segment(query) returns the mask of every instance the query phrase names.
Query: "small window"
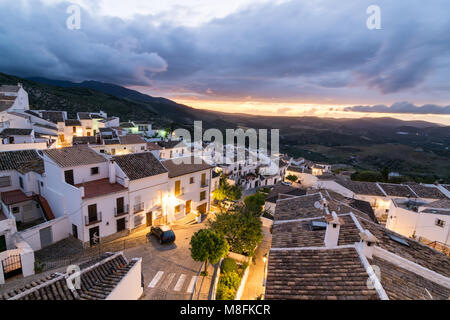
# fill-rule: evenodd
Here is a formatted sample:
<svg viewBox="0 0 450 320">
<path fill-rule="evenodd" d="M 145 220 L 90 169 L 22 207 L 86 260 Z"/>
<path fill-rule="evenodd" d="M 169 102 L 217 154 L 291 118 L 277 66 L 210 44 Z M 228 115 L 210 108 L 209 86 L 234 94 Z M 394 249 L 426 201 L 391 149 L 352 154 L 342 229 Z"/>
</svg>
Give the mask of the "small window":
<svg viewBox="0 0 450 320">
<path fill-rule="evenodd" d="M 41 180 L 40 184 L 42 188 L 44 185 L 44 184 Z"/>
<path fill-rule="evenodd" d="M 10 176 L 2 176 L 4 177 L 0 177 L 0 187 L 6 187 L 11 186 L 11 180 Z"/>
<path fill-rule="evenodd" d="M 445 221 L 440 219 L 436 219 L 435 224 L 437 225 L 435 226 L 444 227 L 445 225 Z"/>
<path fill-rule="evenodd" d="M 19 184 L 21 189 L 24 189 L 23 178 L 21 177 L 19 177 Z"/>
<path fill-rule="evenodd" d="M 73 133 L 76 133 L 76 127 L 73 127 Z"/>
<path fill-rule="evenodd" d="M 12 209 L 12 213 L 15 213 L 13 214 L 18 213 L 19 213 L 20 209 L 19 207 L 13 207 Z"/>
<path fill-rule="evenodd" d="M 190 177 L 190 184 L 193 184 L 194 182 L 194 177 Z"/>
<path fill-rule="evenodd" d="M 95 167 L 91 168 L 91 175 L 94 175 L 99 174 L 99 167 Z"/>
<path fill-rule="evenodd" d="M 206 191 L 204 191 L 200 193 L 200 201 L 202 201 L 206 199 Z"/>
<path fill-rule="evenodd" d="M 320 221 L 312 221 L 311 224 L 311 230 L 315 231 L 320 230 L 325 230 L 327 226 L 326 222 Z"/>
<path fill-rule="evenodd" d="M 143 146 L 141 146 L 141 150 L 145 150 L 145 147 Z"/>
<path fill-rule="evenodd" d="M 179 205 L 175 207 L 175 214 L 177 214 L 181 212 L 181 205 Z"/>
<path fill-rule="evenodd" d="M 408 242 L 401 238 L 389 233 L 386 233 L 387 236 L 392 240 L 396 242 L 409 247 L 409 246 Z"/>
</svg>

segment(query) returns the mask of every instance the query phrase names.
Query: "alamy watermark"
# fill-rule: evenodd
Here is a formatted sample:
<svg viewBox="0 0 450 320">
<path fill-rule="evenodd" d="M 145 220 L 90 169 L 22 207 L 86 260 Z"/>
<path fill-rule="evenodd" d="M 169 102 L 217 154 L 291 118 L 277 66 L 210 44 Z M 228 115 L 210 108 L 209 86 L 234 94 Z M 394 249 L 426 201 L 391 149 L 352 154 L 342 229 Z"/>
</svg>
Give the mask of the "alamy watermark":
<svg viewBox="0 0 450 320">
<path fill-rule="evenodd" d="M 66 21 L 66 25 L 69 30 L 77 30 L 81 29 L 81 10 L 80 6 L 76 5 L 71 5 L 67 8 L 66 13 L 70 15 L 67 19 Z"/>
<path fill-rule="evenodd" d="M 366 12 L 369 16 L 366 21 L 366 25 L 369 30 L 377 30 L 381 29 L 381 8 L 377 5 L 371 5 L 367 8 Z"/>
</svg>

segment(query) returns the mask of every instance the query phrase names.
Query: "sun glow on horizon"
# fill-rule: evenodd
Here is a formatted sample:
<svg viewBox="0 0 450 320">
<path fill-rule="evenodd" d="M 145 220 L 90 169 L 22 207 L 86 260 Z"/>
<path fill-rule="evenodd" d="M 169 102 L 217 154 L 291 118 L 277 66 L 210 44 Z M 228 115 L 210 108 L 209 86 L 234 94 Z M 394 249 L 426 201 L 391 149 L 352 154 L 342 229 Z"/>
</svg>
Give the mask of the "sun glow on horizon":
<svg viewBox="0 0 450 320">
<path fill-rule="evenodd" d="M 401 113 L 386 113 L 347 111 L 343 110 L 354 105 L 333 105 L 306 103 L 250 101 L 211 101 L 191 99 L 182 99 L 172 98 L 175 102 L 189 106 L 193 108 L 228 113 L 237 113 L 253 115 L 268 116 L 299 117 L 304 117 L 308 116 L 315 117 L 336 118 L 334 119 L 345 118 L 354 119 L 367 117 L 376 118 L 390 117 L 406 121 L 425 121 L 450 126 L 450 115 L 440 114 L 423 114 Z"/>
</svg>

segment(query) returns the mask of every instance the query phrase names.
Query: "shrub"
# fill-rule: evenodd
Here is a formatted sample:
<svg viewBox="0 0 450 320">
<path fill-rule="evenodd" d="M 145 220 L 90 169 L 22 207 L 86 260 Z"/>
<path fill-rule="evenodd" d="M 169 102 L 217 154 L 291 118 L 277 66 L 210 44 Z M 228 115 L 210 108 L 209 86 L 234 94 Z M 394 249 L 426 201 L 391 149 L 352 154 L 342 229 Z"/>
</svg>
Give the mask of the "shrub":
<svg viewBox="0 0 450 320">
<path fill-rule="evenodd" d="M 219 283 L 226 287 L 231 288 L 235 290 L 238 288 L 241 280 L 237 272 L 226 272 L 228 273 L 223 273 L 220 278 Z"/>
<path fill-rule="evenodd" d="M 221 267 L 222 273 L 235 272 L 237 271 L 237 266 L 236 261 L 230 258 L 225 258 L 222 262 Z"/>
<path fill-rule="evenodd" d="M 233 288 L 229 288 L 223 285 L 219 284 L 217 290 L 216 296 L 216 300 L 234 300 L 235 296 L 235 291 Z"/>
</svg>

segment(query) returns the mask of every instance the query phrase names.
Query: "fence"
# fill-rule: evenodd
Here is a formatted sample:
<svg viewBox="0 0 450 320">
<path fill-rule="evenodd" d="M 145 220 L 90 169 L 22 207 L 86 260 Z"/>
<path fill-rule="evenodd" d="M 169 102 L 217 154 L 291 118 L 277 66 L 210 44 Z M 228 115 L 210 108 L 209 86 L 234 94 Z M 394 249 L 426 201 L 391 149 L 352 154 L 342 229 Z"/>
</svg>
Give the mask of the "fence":
<svg viewBox="0 0 450 320">
<path fill-rule="evenodd" d="M 37 263 L 37 269 L 42 272 L 94 259 L 107 252 L 117 252 L 143 245 L 148 241 L 147 235 L 140 235 L 131 238 L 115 240 L 108 242 L 102 242 L 92 247 L 84 248 L 80 242 L 73 238 L 67 243 L 61 244 L 63 248 L 48 250 L 49 252 L 35 252 Z"/>
<path fill-rule="evenodd" d="M 438 241 L 434 241 L 430 242 L 431 241 L 427 239 L 422 237 L 419 237 L 419 242 L 423 243 L 432 248 L 445 254 L 450 257 L 450 246 L 444 243 Z"/>
</svg>

